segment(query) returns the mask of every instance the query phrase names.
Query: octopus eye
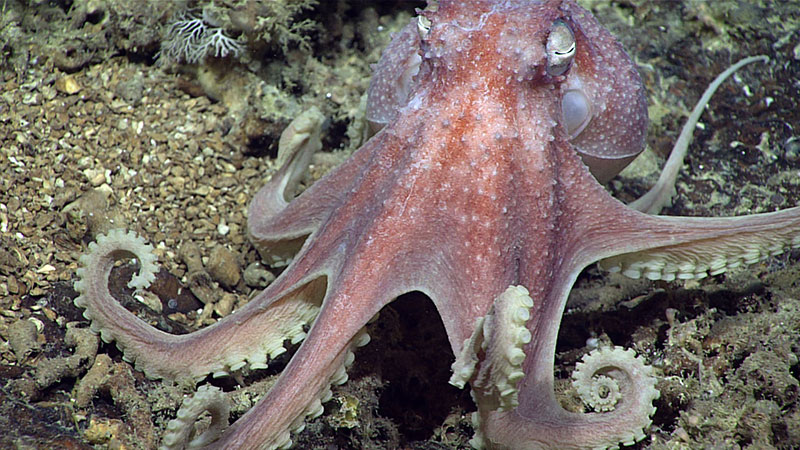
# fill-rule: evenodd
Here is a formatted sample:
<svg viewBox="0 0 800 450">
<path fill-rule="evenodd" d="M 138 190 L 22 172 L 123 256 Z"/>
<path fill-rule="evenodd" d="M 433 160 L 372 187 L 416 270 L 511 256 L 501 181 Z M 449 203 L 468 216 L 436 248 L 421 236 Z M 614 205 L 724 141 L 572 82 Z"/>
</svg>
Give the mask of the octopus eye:
<svg viewBox="0 0 800 450">
<path fill-rule="evenodd" d="M 570 67 L 576 51 L 576 44 L 574 34 L 568 25 L 561 20 L 556 20 L 552 26 L 547 40 L 546 47 L 547 65 L 546 70 L 549 75 L 554 76 L 559 76 L 565 73 Z"/>
<path fill-rule="evenodd" d="M 419 35 L 420 39 L 424 40 L 427 39 L 430 33 L 431 25 L 431 21 L 426 17 L 420 15 L 417 18 L 417 28 Z"/>
</svg>

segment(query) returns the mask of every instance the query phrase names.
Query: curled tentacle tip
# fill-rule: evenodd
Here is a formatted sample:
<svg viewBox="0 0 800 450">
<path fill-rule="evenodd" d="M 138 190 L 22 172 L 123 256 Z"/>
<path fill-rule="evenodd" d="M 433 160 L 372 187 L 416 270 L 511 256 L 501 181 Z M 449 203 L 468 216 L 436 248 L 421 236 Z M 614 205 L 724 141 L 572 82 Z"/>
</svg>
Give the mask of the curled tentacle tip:
<svg viewBox="0 0 800 450">
<path fill-rule="evenodd" d="M 167 430 L 162 439 L 161 450 L 172 450 L 190 448 L 198 448 L 209 444 L 217 440 L 227 426 L 230 413 L 230 403 L 220 389 L 209 385 L 199 387 L 194 395 L 184 400 L 174 420 L 170 421 L 167 426 Z M 211 415 L 211 422 L 205 432 L 195 437 L 195 423 L 198 417 L 207 410 Z"/>
<path fill-rule="evenodd" d="M 625 422 L 629 424 L 628 436 L 617 441 L 625 445 L 630 445 L 645 438 L 644 430 L 652 423 L 651 418 L 656 409 L 652 402 L 661 396 L 655 386 L 656 382 L 652 367 L 645 364 L 643 359 L 637 356 L 633 350 L 620 347 L 594 349 L 577 364 L 572 376 L 573 384 L 586 405 L 597 412 L 614 414 L 619 411 L 625 418 Z"/>
</svg>

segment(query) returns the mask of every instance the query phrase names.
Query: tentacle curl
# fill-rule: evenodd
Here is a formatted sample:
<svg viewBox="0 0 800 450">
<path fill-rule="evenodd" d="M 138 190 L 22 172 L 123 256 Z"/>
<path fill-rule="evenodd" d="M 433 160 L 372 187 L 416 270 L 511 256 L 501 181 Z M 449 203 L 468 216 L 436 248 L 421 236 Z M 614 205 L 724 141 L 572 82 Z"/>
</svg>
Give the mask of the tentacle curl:
<svg viewBox="0 0 800 450">
<path fill-rule="evenodd" d="M 194 395 L 185 399 L 177 413 L 177 417 L 169 422 L 159 450 L 172 450 L 195 449 L 200 448 L 215 441 L 228 425 L 228 421 L 230 413 L 230 403 L 220 389 L 209 385 L 205 385 L 200 387 Z M 194 437 L 195 429 L 195 422 L 201 414 L 207 410 L 211 416 L 211 422 L 206 430 L 198 436 Z"/>
<path fill-rule="evenodd" d="M 644 435 L 641 431 L 651 423 L 649 418 L 655 411 L 652 401 L 661 395 L 655 387 L 656 379 L 652 374 L 652 367 L 645 364 L 641 358 L 636 356 L 634 350 L 620 347 L 597 349 L 588 354 L 577 364 L 572 376 L 573 384 L 584 403 L 595 411 L 604 412 L 612 411 L 623 397 L 625 391 L 636 391 L 645 398 L 650 397 L 650 402 L 644 402 L 645 408 L 642 415 L 642 424 L 639 432 L 635 437 L 637 441 L 642 439 Z"/>
<path fill-rule="evenodd" d="M 476 433 L 470 443 L 474 448 L 511 449 L 595 449 L 618 448 L 620 443 L 629 445 L 641 440 L 655 410 L 653 402 L 659 396 L 652 371 L 633 351 L 619 348 L 596 350 L 588 355 L 577 367 L 573 378 L 580 395 L 596 413 L 572 413 L 564 410 L 556 400 L 551 378 L 530 383 L 525 392 L 519 382 L 528 377 L 536 377 L 537 373 L 523 371 L 525 358 L 536 358 L 536 351 L 526 354 L 526 345 L 532 344 L 528 321 L 531 317 L 530 310 L 535 305 L 523 286 L 511 286 L 496 299 L 488 314 L 477 321 L 475 331 L 465 342 L 461 352 L 453 366 L 454 373 L 450 382 L 460 388 L 469 380 L 478 411 L 471 416 Z"/>
<path fill-rule="evenodd" d="M 178 379 L 183 378 L 198 380 L 210 373 L 216 376 L 223 376 L 249 365 L 251 369 L 267 368 L 267 357 L 274 358 L 285 351 L 284 342 L 299 343 L 305 336 L 304 327 L 315 319 L 319 311 L 326 284 L 325 277 L 274 283 L 242 309 L 211 326 L 186 335 L 173 335 L 156 329 L 127 310 L 112 297 L 108 290 L 108 277 L 117 258 L 132 256 L 140 261 L 140 272 L 128 285 L 139 288 L 146 287 L 155 277 L 155 257 L 150 246 L 134 233 L 113 229 L 108 235 L 98 237 L 97 242 L 90 245 L 90 252 L 82 257 L 75 288 L 80 294 L 74 301 L 77 307 L 85 308 L 84 316 L 91 321 L 91 329 L 106 342 L 116 341 L 126 361 L 135 363 L 136 368 L 152 378 Z"/>
</svg>

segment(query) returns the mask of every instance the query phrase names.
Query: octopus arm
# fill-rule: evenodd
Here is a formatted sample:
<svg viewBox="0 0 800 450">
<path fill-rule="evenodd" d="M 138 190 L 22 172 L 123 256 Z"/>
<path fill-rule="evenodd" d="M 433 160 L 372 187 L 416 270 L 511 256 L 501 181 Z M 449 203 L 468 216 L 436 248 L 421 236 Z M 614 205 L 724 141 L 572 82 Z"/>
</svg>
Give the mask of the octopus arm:
<svg viewBox="0 0 800 450">
<path fill-rule="evenodd" d="M 632 202 L 628 206 L 636 210 L 652 214 L 658 214 L 662 208 L 671 204 L 671 200 L 675 193 L 675 184 L 678 174 L 688 150 L 694 130 L 701 116 L 712 96 L 723 82 L 734 73 L 745 65 L 758 61 L 766 62 L 770 59 L 765 56 L 754 56 L 742 59 L 718 75 L 709 85 L 695 106 L 685 124 L 655 185 L 640 198 Z"/>
<path fill-rule="evenodd" d="M 152 378 L 179 379 L 183 378 L 200 379 L 210 373 L 220 377 L 248 365 L 254 369 L 267 367 L 267 356 L 274 357 L 284 352 L 284 341 L 298 342 L 305 337 L 303 326 L 312 321 L 319 311 L 327 280 L 312 269 L 306 278 L 287 280 L 288 276 L 282 276 L 241 310 L 211 326 L 185 335 L 174 335 L 158 330 L 126 309 L 113 298 L 108 289 L 108 277 L 116 259 L 126 256 L 134 257 L 140 261 L 140 274 L 129 283 L 130 287 L 145 288 L 153 278 L 155 270 L 155 257 L 149 252 L 153 249 L 133 233 L 114 230 L 107 235 L 99 236 L 96 243 L 90 244 L 90 252 L 82 257 L 75 286 L 80 295 L 74 300 L 76 305 L 85 309 L 84 316 L 91 321 L 91 329 L 107 342 L 115 341 L 127 360 L 135 363 L 136 367 Z"/>
<path fill-rule="evenodd" d="M 379 309 L 397 295 L 395 288 L 388 291 L 364 281 L 360 282 L 346 275 L 331 278 L 322 310 L 309 331 L 308 336 L 265 397 L 227 430 L 209 448 L 272 449 L 292 446 L 291 432 L 300 432 L 304 427 L 306 418 L 315 418 L 323 412 L 322 404 L 332 397 L 330 386 L 343 384 L 348 380 L 346 369 L 352 364 L 354 357 L 353 350 L 369 342 L 369 336 L 363 328 Z"/>
<path fill-rule="evenodd" d="M 458 386 L 470 382 L 479 411 L 472 417 L 477 431 L 473 446 L 498 449 L 587 448 L 616 448 L 620 443 L 631 444 L 643 438 L 653 412 L 652 401 L 658 396 L 650 370 L 629 352 L 617 351 L 596 355 L 583 365 L 576 378 L 589 405 L 601 413 L 578 413 L 567 412 L 557 402 L 553 389 L 553 363 L 558 327 L 569 290 L 583 267 L 597 260 L 630 276 L 644 276 L 654 279 L 696 278 L 719 273 L 742 264 L 753 263 L 800 245 L 800 208 L 765 214 L 728 218 L 697 218 L 652 216 L 632 210 L 607 195 L 572 158 L 565 158 L 561 165 L 564 180 L 585 187 L 562 192 L 561 202 L 562 214 L 571 219 L 563 229 L 563 265 L 554 268 L 548 290 L 533 302 L 527 328 L 531 337 L 520 338 L 515 321 L 502 318 L 508 305 L 532 305 L 518 288 L 497 298 L 487 316 L 479 320 L 474 335 L 464 343 L 454 368 L 454 380 Z M 520 359 L 519 350 L 524 351 L 523 376 L 508 376 L 518 369 L 506 370 L 509 354 Z M 592 389 L 608 390 L 614 398 L 609 405 L 592 398 Z M 589 379 L 606 388 L 585 387 Z M 495 393 L 489 386 L 500 386 L 504 389 Z M 517 313 L 505 317 L 521 316 Z"/>
<path fill-rule="evenodd" d="M 200 387 L 194 395 L 183 400 L 176 419 L 169 422 L 160 450 L 182 450 L 186 448 L 197 448 L 207 445 L 217 439 L 222 432 L 228 425 L 230 409 L 230 403 L 220 389 L 209 385 L 205 385 Z M 206 430 L 198 436 L 194 437 L 194 423 L 204 411 L 211 415 L 211 422 Z"/>
<path fill-rule="evenodd" d="M 298 186 L 305 174 L 313 154 L 321 148 L 319 132 L 324 117 L 315 107 L 295 119 L 281 136 L 278 159 L 279 169 L 272 177 L 255 195 L 248 211 L 248 232 L 251 241 L 267 264 L 276 267 L 288 265 L 301 248 L 308 236 L 317 230 L 325 221 L 344 201 L 361 175 L 376 144 L 377 137 L 369 141 L 344 162 L 297 197 L 293 199 Z"/>
<path fill-rule="evenodd" d="M 590 354 L 572 376 L 584 401 L 597 413 L 575 413 L 564 410 L 556 400 L 553 389 L 553 360 L 559 321 L 569 290 L 583 266 L 608 254 L 602 263 L 631 277 L 645 276 L 652 279 L 699 278 L 745 264 L 751 264 L 800 245 L 800 207 L 773 213 L 727 218 L 696 218 L 651 216 L 627 209 L 614 199 L 597 197 L 599 213 L 595 216 L 583 197 L 583 213 L 592 215 L 577 222 L 571 231 L 580 235 L 569 240 L 578 244 L 564 248 L 570 262 L 554 274 L 553 289 L 534 305 L 523 290 L 515 287 L 498 297 L 486 317 L 479 319 L 473 336 L 465 342 L 454 366 L 453 383 L 460 387 L 469 380 L 479 411 L 472 416 L 477 434 L 471 443 L 475 448 L 510 449 L 594 449 L 617 448 L 620 443 L 628 445 L 641 440 L 655 410 L 652 403 L 658 396 L 652 370 L 630 351 L 610 350 Z M 520 334 L 519 325 L 513 318 L 525 318 L 519 307 L 528 307 L 532 310 L 525 334 Z M 524 359 L 522 370 L 512 363 Z M 599 214 L 610 209 L 617 209 L 616 214 Z M 604 392 L 604 396 L 595 395 L 598 390 Z"/>
<path fill-rule="evenodd" d="M 601 265 L 633 277 L 644 276 L 653 279 L 700 278 L 742 265 L 754 263 L 800 245 L 800 208 L 765 214 L 728 218 L 696 218 L 651 216 L 627 209 L 611 197 L 604 200 L 597 196 L 598 214 L 579 220 L 571 231 L 580 236 L 571 239 L 576 245 L 565 249 L 571 262 L 554 275 L 553 290 L 533 307 L 527 327 L 531 334 L 530 340 L 490 342 L 516 328 L 511 321 L 494 319 L 493 326 L 508 331 L 487 333 L 484 328 L 466 343 L 457 361 L 454 378 L 461 384 L 466 380 L 470 381 L 479 411 L 472 416 L 477 434 L 471 443 L 477 448 L 508 449 L 604 449 L 641 440 L 654 412 L 653 402 L 658 396 L 652 371 L 630 352 L 618 350 L 590 355 L 573 376 L 579 391 L 589 405 L 600 413 L 574 413 L 566 411 L 558 404 L 553 391 L 553 360 L 559 320 L 568 293 L 582 267 L 601 257 Z M 524 352 L 523 378 L 514 386 L 515 379 L 491 368 L 500 367 L 506 355 L 516 354 L 521 348 Z M 486 372 L 501 379 L 494 385 L 516 387 L 499 396 L 486 387 L 482 380 Z M 593 393 L 598 389 L 610 394 L 610 403 L 605 403 Z M 584 215 L 593 211 L 582 198 Z M 475 345 L 476 336 L 489 342 Z M 600 214 L 616 208 L 615 214 Z"/>
<path fill-rule="evenodd" d="M 470 444 L 475 448 L 527 450 L 550 449 L 595 449 L 618 448 L 619 444 L 630 445 L 645 438 L 644 430 L 649 426 L 655 408 L 652 402 L 659 396 L 651 369 L 630 353 L 626 353 L 629 357 L 592 362 L 602 367 L 601 371 L 592 374 L 605 381 L 609 380 L 620 393 L 613 410 L 605 412 L 589 413 L 575 413 L 564 410 L 555 398 L 551 386 L 547 397 L 532 398 L 536 412 L 529 415 L 521 407 L 510 410 L 481 408 L 471 417 L 477 433 Z M 612 378 L 604 374 L 612 374 Z"/>
<path fill-rule="evenodd" d="M 645 277 L 652 280 L 694 279 L 719 274 L 736 267 L 755 263 L 800 246 L 800 206 L 775 212 L 723 218 L 655 216 L 632 210 L 606 194 L 598 184 L 586 182 L 584 177 L 584 189 L 566 192 L 563 207 L 567 216 L 580 219 L 573 220 L 565 242 L 571 242 L 572 261 L 580 267 L 599 261 L 602 268 L 634 278 Z"/>
<path fill-rule="evenodd" d="M 258 192 L 251 203 L 248 213 L 248 231 L 261 256 L 271 265 L 276 266 L 286 265 L 302 245 L 306 237 L 316 229 L 329 211 L 325 204 L 314 200 L 314 196 L 304 196 L 296 201 L 291 201 L 306 172 L 313 154 L 321 148 L 320 131 L 325 118 L 317 108 L 311 108 L 294 119 L 280 136 L 277 162 L 278 169 L 269 180 Z"/>
<path fill-rule="evenodd" d="M 469 380 L 478 411 L 471 416 L 476 433 L 470 444 L 476 448 L 509 449 L 594 449 L 615 448 L 620 443 L 631 444 L 644 438 L 644 432 L 655 409 L 652 403 L 659 395 L 651 369 L 631 351 L 610 349 L 588 355 L 574 375 L 576 386 L 589 405 L 602 413 L 575 413 L 564 410 L 555 397 L 553 386 L 553 363 L 555 344 L 560 315 L 571 283 L 565 283 L 565 288 L 555 290 L 537 307 L 522 286 L 512 286 L 497 298 L 488 314 L 478 321 L 475 334 L 466 342 L 455 364 L 451 383 L 460 386 Z M 606 403 L 595 402 L 592 393 L 608 388 L 616 395 Z M 573 270 L 567 278 L 573 281 L 579 270 Z M 523 325 L 531 317 L 527 330 Z"/>
<path fill-rule="evenodd" d="M 600 266 L 609 270 L 622 273 L 633 278 L 645 277 L 652 280 L 665 280 L 701 278 L 722 273 L 730 269 L 759 262 L 793 248 L 800 247 L 800 206 L 777 212 L 725 218 L 704 218 L 656 216 L 642 222 L 647 223 L 645 230 L 632 230 L 628 233 L 632 241 L 628 243 L 616 243 L 616 255 L 602 260 Z"/>
<path fill-rule="evenodd" d="M 610 388 L 613 398 L 613 405 L 605 405 L 597 409 L 605 412 L 577 413 L 564 410 L 554 396 L 552 381 L 544 383 L 520 396 L 521 406 L 510 410 L 487 408 L 478 403 L 479 408 L 472 418 L 477 433 L 470 443 L 476 448 L 527 450 L 540 449 L 595 449 L 618 448 L 619 444 L 630 445 L 645 438 L 644 430 L 649 426 L 654 409 L 653 401 L 659 397 L 651 367 L 644 364 L 632 350 L 624 351 L 620 347 L 590 354 L 579 364 L 574 376 L 582 397 L 592 395 L 593 390 Z M 591 400 L 584 398 L 591 406 Z"/>
<path fill-rule="evenodd" d="M 466 340 L 459 355 L 452 366 L 453 372 L 450 383 L 462 389 L 465 383 L 470 380 L 473 387 L 473 396 L 479 404 L 487 405 L 492 409 L 508 410 L 518 405 L 517 383 L 523 378 L 522 364 L 525 357 L 523 346 L 531 341 L 531 334 L 524 325 L 530 318 L 529 310 L 534 304 L 526 288 L 516 285 L 509 288 L 496 298 L 488 313 L 476 321 L 475 331 L 470 338 Z M 481 353 L 486 355 L 485 363 L 478 364 Z"/>
</svg>

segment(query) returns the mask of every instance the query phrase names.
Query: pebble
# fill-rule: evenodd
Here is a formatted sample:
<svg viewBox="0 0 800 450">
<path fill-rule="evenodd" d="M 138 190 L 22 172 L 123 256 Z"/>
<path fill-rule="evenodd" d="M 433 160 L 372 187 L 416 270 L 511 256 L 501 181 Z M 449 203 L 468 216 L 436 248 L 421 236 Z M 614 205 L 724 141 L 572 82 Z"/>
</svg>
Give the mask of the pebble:
<svg viewBox="0 0 800 450">
<path fill-rule="evenodd" d="M 80 91 L 82 87 L 75 79 L 72 75 L 67 75 L 60 78 L 55 81 L 55 88 L 60 92 L 70 95 L 74 94 Z"/>
<path fill-rule="evenodd" d="M 247 267 L 244 272 L 243 277 L 246 285 L 256 288 L 263 288 L 267 286 L 275 279 L 275 275 L 258 262 L 254 262 Z"/>
<path fill-rule="evenodd" d="M 800 138 L 793 136 L 786 140 L 783 146 L 784 154 L 785 159 L 789 162 L 795 164 L 800 163 Z"/>
<path fill-rule="evenodd" d="M 230 289 L 235 287 L 239 282 L 241 278 L 240 274 L 241 270 L 235 254 L 223 246 L 218 246 L 212 251 L 206 266 L 211 277 L 225 287 Z"/>
<path fill-rule="evenodd" d="M 40 350 L 40 345 L 37 339 L 38 332 L 36 324 L 29 320 L 18 320 L 10 325 L 8 329 L 8 342 L 16 358 L 18 363 L 24 360 L 27 355 Z"/>
<path fill-rule="evenodd" d="M 216 296 L 215 294 L 213 281 L 210 276 L 205 270 L 198 271 L 187 273 L 187 284 L 190 290 L 202 303 L 206 304 L 213 303 Z"/>
<path fill-rule="evenodd" d="M 181 258 L 187 267 L 187 272 L 202 271 L 203 267 L 200 250 L 197 245 L 190 241 L 186 241 L 181 246 L 179 252 Z"/>
<path fill-rule="evenodd" d="M 233 308 L 236 303 L 237 299 L 236 295 L 229 293 L 225 293 L 222 297 L 214 306 L 214 312 L 220 317 L 224 317 L 228 315 L 232 312 Z"/>
<path fill-rule="evenodd" d="M 85 192 L 77 199 L 64 207 L 62 211 L 67 217 L 67 229 L 72 239 L 80 240 L 87 232 L 93 237 L 105 233 L 114 228 L 127 228 L 126 221 L 117 209 L 110 207 L 110 198 L 114 192 L 108 184 L 103 184 L 96 188 Z"/>
<path fill-rule="evenodd" d="M 189 241 L 182 244 L 180 250 L 180 255 L 187 267 L 187 284 L 191 292 L 204 304 L 209 304 L 214 302 L 215 297 L 213 280 L 203 267 L 199 248 L 193 242 Z"/>
<path fill-rule="evenodd" d="M 163 306 L 161 301 L 159 297 L 155 294 L 146 290 L 134 296 L 135 299 L 157 313 L 161 314 L 163 310 Z"/>
</svg>

